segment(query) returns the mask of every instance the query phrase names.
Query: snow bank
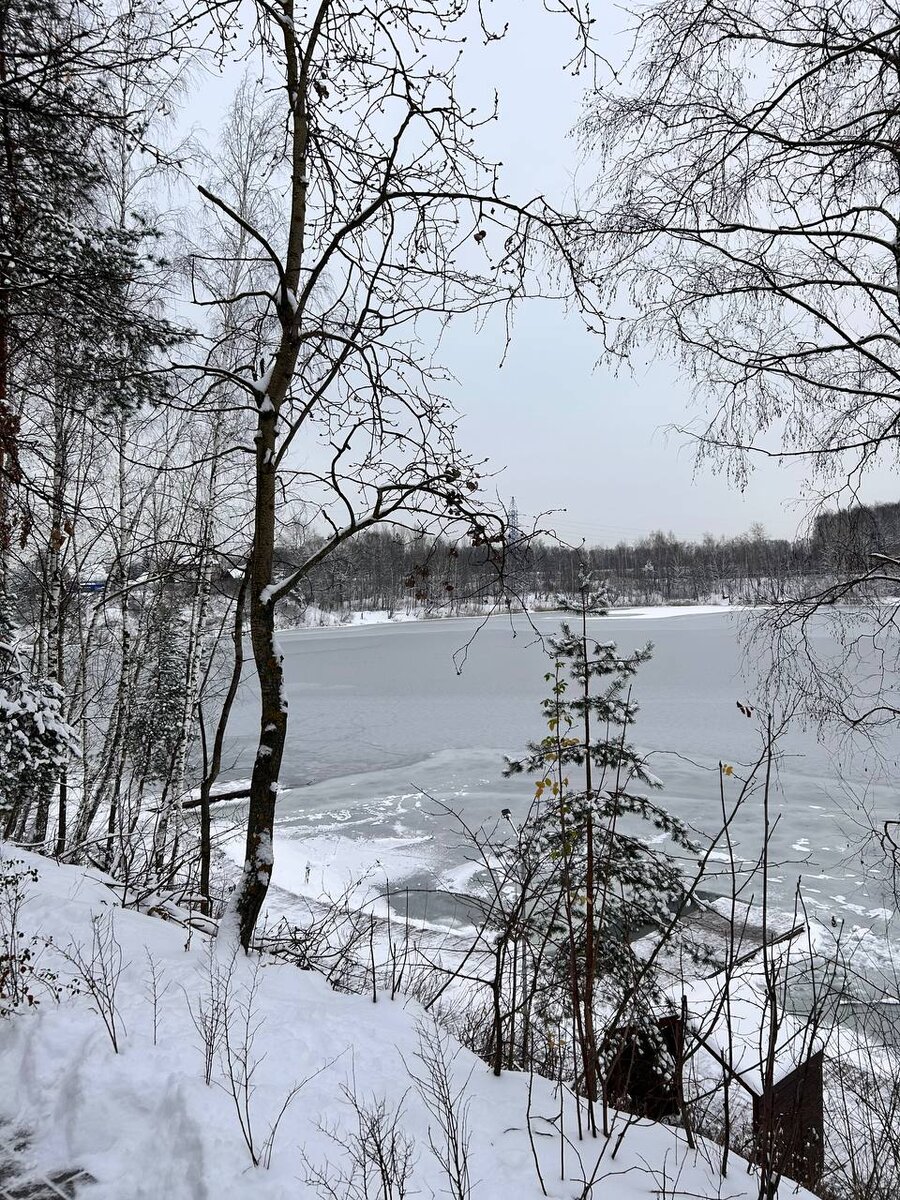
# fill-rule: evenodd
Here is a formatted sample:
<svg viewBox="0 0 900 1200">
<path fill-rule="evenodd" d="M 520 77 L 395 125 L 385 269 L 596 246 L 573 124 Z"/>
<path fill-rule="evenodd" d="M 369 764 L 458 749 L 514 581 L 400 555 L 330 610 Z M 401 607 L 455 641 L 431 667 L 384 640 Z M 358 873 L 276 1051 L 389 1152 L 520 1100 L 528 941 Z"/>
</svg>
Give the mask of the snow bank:
<svg viewBox="0 0 900 1200">
<path fill-rule="evenodd" d="M 745 611 L 751 606 L 724 603 L 717 605 L 665 605 L 610 609 L 608 618 L 596 618 L 600 620 L 613 618 L 618 619 L 655 619 L 707 615 L 741 611 Z"/>
<path fill-rule="evenodd" d="M 457 614 L 422 608 L 382 610 L 326 610 L 314 605 L 307 605 L 298 628 L 341 627 L 413 622 L 420 620 L 471 620 L 474 616 L 487 617 L 493 611 L 488 608 Z M 616 619 L 657 619 L 706 615 L 742 611 L 754 606 L 727 603 L 708 604 L 662 605 L 615 608 L 609 609 L 609 618 L 596 618 L 597 620 Z M 536 608 L 529 610 L 534 617 L 553 617 L 560 610 Z M 506 618 L 506 610 L 499 610 L 494 614 Z"/>
<path fill-rule="evenodd" d="M 276 829 L 276 849 L 272 880 L 274 885 L 293 895 L 316 901 L 333 902 L 343 898 L 354 908 L 370 907 L 391 888 L 403 887 L 404 881 L 430 865 L 434 856 L 432 835 L 399 837 L 379 836 L 353 837 L 335 833 L 313 833 L 308 836 L 284 836 Z M 225 843 L 222 850 L 235 865 L 242 866 L 245 840 L 241 837 Z M 382 911 L 377 904 L 374 911 Z"/>
<path fill-rule="evenodd" d="M 375 610 L 334 610 L 324 609 L 316 605 L 306 605 L 300 627 L 334 627 L 405 622 L 417 620 L 425 615 L 424 610 L 416 609 L 409 611 L 399 609 L 389 610 L 385 609 Z"/>
<path fill-rule="evenodd" d="M 23 1156 L 29 1171 L 82 1167 L 95 1177 L 90 1200 L 279 1200 L 287 1196 L 313 1200 L 323 1193 L 309 1180 L 319 1168 L 333 1181 L 345 1169 L 359 1119 L 347 1098 L 350 1093 L 372 1113 L 382 1103 L 388 1116 L 399 1111 L 404 1137 L 411 1141 L 411 1174 L 406 1195 L 446 1195 L 449 1182 L 433 1148 L 442 1146 L 441 1123 L 423 1099 L 414 1077 L 425 1078 L 421 1038 L 433 1027 L 415 1003 L 336 994 L 318 977 L 289 965 L 231 953 L 181 925 L 121 909 L 108 881 L 95 872 L 66 867 L 0 845 L 6 859 L 21 859 L 39 872 L 38 882 L 28 882 L 19 924 L 25 935 L 41 938 L 37 969 L 58 971 L 60 984 L 77 977 L 75 957 L 115 996 L 111 1006 L 82 982 L 79 994 L 46 995 L 0 1022 L 0 1128 L 32 1136 Z M 734 1161 L 727 1180 L 719 1180 L 709 1146 L 691 1153 L 679 1131 L 641 1121 L 629 1127 L 616 1151 L 621 1117 L 611 1138 L 578 1142 L 571 1098 L 564 1107 L 565 1145 L 560 1150 L 558 1097 L 551 1082 L 535 1079 L 529 1104 L 528 1078 L 512 1072 L 495 1079 L 480 1061 L 445 1038 L 444 1054 L 468 1132 L 467 1164 L 473 1200 L 537 1200 L 542 1194 L 534 1159 L 540 1163 L 547 1195 L 559 1200 L 585 1194 L 618 1200 L 645 1200 L 665 1194 L 756 1200 L 757 1181 Z M 779 1196 L 810 1200 L 810 1194 L 785 1183 Z M 283 1109 L 274 1145 L 267 1148 L 267 1135 Z M 217 1020 L 216 1043 L 207 1057 L 203 1049 Z M 113 1021 L 119 1053 L 106 1026 Z M 586 1194 L 585 1176 L 595 1181 Z"/>
</svg>

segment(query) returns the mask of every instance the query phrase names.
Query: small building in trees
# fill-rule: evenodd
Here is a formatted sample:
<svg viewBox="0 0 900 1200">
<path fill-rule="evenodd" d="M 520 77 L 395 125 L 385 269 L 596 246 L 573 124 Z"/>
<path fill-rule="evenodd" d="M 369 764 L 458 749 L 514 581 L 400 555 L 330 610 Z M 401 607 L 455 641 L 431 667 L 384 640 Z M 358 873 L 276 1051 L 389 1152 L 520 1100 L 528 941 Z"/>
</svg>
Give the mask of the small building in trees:
<svg viewBox="0 0 900 1200">
<path fill-rule="evenodd" d="M 813 1189 L 820 1180 L 824 1166 L 823 1051 L 817 1013 L 803 1019 L 785 1010 L 784 973 L 777 966 L 767 972 L 755 955 L 753 961 L 740 960 L 731 969 L 688 985 L 683 1001 L 686 1023 L 686 1040 L 716 1060 L 726 1085 L 737 1085 L 750 1101 L 755 1159 L 762 1175 L 774 1178 L 783 1175 Z"/>
</svg>

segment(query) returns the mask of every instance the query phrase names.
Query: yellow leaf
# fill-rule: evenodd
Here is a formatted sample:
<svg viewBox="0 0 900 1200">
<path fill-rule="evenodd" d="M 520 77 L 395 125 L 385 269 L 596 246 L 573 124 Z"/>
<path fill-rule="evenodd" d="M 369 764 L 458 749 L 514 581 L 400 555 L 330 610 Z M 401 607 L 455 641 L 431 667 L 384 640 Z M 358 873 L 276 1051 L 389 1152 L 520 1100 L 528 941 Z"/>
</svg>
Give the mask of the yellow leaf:
<svg viewBox="0 0 900 1200">
<path fill-rule="evenodd" d="M 734 773 L 734 769 L 732 765 L 725 764 L 722 768 L 724 775 L 728 776 L 732 776 Z"/>
</svg>

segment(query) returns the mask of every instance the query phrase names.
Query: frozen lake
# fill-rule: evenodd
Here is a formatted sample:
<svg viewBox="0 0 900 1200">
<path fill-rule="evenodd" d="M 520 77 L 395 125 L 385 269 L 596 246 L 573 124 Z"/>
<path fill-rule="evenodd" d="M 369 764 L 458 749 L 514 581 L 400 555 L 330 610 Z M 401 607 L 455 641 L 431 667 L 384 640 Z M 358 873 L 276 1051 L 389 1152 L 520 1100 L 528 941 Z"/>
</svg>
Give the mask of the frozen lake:
<svg viewBox="0 0 900 1200">
<path fill-rule="evenodd" d="M 479 621 L 456 619 L 281 632 L 290 711 L 279 808 L 275 882 L 287 892 L 336 894 L 363 872 L 372 891 L 408 886 L 461 886 L 467 876 L 466 855 L 458 829 L 440 806 L 449 805 L 473 826 L 496 821 L 503 807 L 522 813 L 532 797 L 528 778 L 502 779 L 503 755 L 520 755 L 527 740 L 544 735 L 540 711 L 549 661 L 539 637 L 524 616 Z M 677 615 L 634 617 L 616 615 L 591 622 L 598 639 L 616 641 L 624 652 L 652 640 L 655 658 L 638 673 L 633 690 L 642 710 L 631 735 L 665 785 L 661 797 L 669 809 L 706 836 L 722 825 L 717 763 L 744 764 L 756 759 L 761 745 L 757 722 L 743 717 L 735 702 L 753 700 L 754 679 L 744 677 L 738 634 L 744 613 L 686 611 Z M 779 907 L 792 908 L 799 877 L 809 913 L 878 928 L 884 926 L 885 896 L 860 852 L 862 834 L 854 821 L 861 807 L 895 818 L 895 762 L 877 763 L 870 754 L 839 764 L 815 733 L 796 728 L 782 741 L 773 795 L 772 893 Z M 253 688 L 248 684 L 240 694 L 232 726 L 233 777 L 247 777 L 255 745 Z M 747 803 L 732 828 L 736 851 L 747 862 L 756 858 L 761 841 L 762 807 L 760 799 Z M 533 621 L 541 635 L 557 631 L 559 614 L 539 614 Z M 727 801 L 737 797 L 737 777 L 727 780 Z M 731 884 L 710 879 L 710 889 L 728 891 Z M 473 637 L 460 671 L 461 651 Z"/>
</svg>

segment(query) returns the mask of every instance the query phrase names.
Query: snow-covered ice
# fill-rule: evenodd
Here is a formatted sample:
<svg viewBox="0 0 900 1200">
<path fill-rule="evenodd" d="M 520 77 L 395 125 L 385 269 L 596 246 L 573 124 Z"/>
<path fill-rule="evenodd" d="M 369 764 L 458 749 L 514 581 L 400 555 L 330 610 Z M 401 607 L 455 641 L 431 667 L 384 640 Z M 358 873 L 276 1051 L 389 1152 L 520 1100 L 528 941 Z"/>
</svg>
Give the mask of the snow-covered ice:
<svg viewBox="0 0 900 1200">
<path fill-rule="evenodd" d="M 522 813 L 533 794 L 526 779 L 502 779 L 503 754 L 515 755 L 542 730 L 540 707 L 547 664 L 541 639 L 558 631 L 559 613 L 539 613 L 533 619 L 496 617 L 484 626 L 475 618 L 281 631 L 290 722 L 279 796 L 275 861 L 281 888 L 302 891 L 309 838 L 341 837 L 340 874 L 366 873 L 371 863 L 367 840 L 395 838 L 407 846 L 384 860 L 393 885 L 413 874 L 439 875 L 466 862 L 459 833 L 440 805 L 459 810 L 471 826 L 497 820 L 503 808 Z M 656 653 L 633 682 L 640 711 L 632 736 L 664 786 L 660 801 L 702 834 L 718 831 L 722 819 L 718 791 L 718 762 L 736 765 L 726 799 L 738 793 L 741 766 L 759 755 L 760 730 L 738 710 L 736 701 L 752 702 L 753 680 L 743 675 L 738 637 L 743 614 L 720 607 L 673 607 L 617 611 L 592 623 L 598 639 L 616 641 L 625 652 L 651 639 Z M 885 818 L 895 815 L 895 790 L 888 764 L 882 767 L 869 756 L 844 762 L 842 779 L 818 730 L 791 729 L 783 742 L 772 801 L 774 825 L 771 902 L 792 911 L 797 879 L 832 878 L 831 889 L 808 897 L 817 915 L 884 927 L 887 910 L 880 888 L 868 878 L 857 849 L 861 834 L 850 821 L 857 800 Z M 236 709 L 228 752 L 241 756 L 232 773 L 244 778 L 255 751 L 258 716 L 249 682 Z M 731 827 L 737 856 L 749 864 L 756 860 L 764 827 L 759 799 L 749 802 Z M 298 837 L 305 848 L 293 855 L 288 842 Z M 709 885 L 728 890 L 725 876 Z M 327 861 L 335 861 L 332 848 L 322 845 Z"/>
</svg>

